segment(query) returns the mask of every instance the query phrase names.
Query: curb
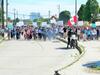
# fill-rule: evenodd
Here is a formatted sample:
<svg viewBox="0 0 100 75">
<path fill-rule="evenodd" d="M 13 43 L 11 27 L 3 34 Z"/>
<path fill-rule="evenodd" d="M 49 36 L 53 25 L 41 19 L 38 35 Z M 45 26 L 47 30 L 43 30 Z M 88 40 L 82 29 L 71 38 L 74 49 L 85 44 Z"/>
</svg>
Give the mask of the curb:
<svg viewBox="0 0 100 75">
<path fill-rule="evenodd" d="M 85 53 L 85 49 L 84 46 L 83 46 L 80 44 L 78 44 L 78 47 L 76 49 L 79 51 L 80 55 L 80 56 L 71 63 L 55 71 L 61 71 L 69 67 L 74 64 L 80 60 L 80 58 L 82 58 Z M 65 43 L 67 43 L 67 41 L 66 40 L 59 38 L 55 38 Z"/>
<path fill-rule="evenodd" d="M 0 39 L 0 43 L 1 43 L 5 40 L 4 39 L 5 38 Z"/>
<path fill-rule="evenodd" d="M 6 35 L 4 38 L 3 36 L 0 40 L 0 44 L 1 43 L 8 37 Z"/>
</svg>

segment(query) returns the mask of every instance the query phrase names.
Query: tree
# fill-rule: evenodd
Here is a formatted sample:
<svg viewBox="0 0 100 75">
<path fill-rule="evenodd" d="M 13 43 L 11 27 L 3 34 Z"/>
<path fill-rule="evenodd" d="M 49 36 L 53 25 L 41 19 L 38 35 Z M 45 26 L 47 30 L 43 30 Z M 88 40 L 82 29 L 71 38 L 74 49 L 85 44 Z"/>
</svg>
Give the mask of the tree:
<svg viewBox="0 0 100 75">
<path fill-rule="evenodd" d="M 47 22 L 48 24 L 50 19 L 48 18 L 40 18 L 38 19 L 34 19 L 33 22 L 40 22 L 38 23 L 42 22 L 40 23 L 44 22 Z"/>
<path fill-rule="evenodd" d="M 24 24 L 30 26 L 32 26 L 33 21 L 29 19 L 25 19 L 24 21 L 23 19 Z"/>
<path fill-rule="evenodd" d="M 71 16 L 70 12 L 65 10 L 66 11 L 62 11 L 59 15 L 59 20 L 63 20 L 64 24 L 67 22 L 69 21 L 67 20 L 69 20 Z"/>
<path fill-rule="evenodd" d="M 91 21 L 92 18 L 92 20 L 96 19 L 98 13 L 99 5 L 97 1 L 98 0 L 88 0 L 86 3 L 85 12 L 84 17 L 86 21 Z"/>
<path fill-rule="evenodd" d="M 39 19 L 34 19 L 33 22 L 37 22 L 38 20 Z"/>
<path fill-rule="evenodd" d="M 19 18 L 15 18 L 17 19 L 13 20 L 13 24 L 15 25 L 20 21 Z"/>
<path fill-rule="evenodd" d="M 79 16 L 78 20 L 84 20 L 84 16 L 85 6 L 86 5 L 82 4 L 78 12 L 78 18 Z"/>
<path fill-rule="evenodd" d="M 99 15 L 100 13 L 100 6 L 99 8 Z"/>
<path fill-rule="evenodd" d="M 2 16 L 2 11 L 0 7 L 0 21 L 1 23 L 2 17 L 1 14 Z"/>
<path fill-rule="evenodd" d="M 7 21 L 11 21 L 11 18 L 9 17 L 8 16 Z"/>
</svg>

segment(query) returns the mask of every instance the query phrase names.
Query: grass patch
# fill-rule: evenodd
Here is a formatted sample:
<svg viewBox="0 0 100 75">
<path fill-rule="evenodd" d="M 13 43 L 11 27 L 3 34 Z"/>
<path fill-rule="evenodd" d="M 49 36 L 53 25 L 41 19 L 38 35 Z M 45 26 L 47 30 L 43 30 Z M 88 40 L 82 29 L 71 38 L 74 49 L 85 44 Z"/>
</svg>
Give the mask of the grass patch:
<svg viewBox="0 0 100 75">
<path fill-rule="evenodd" d="M 96 70 L 100 70 L 100 66 L 98 66 L 94 69 Z"/>
<path fill-rule="evenodd" d="M 94 70 L 100 70 L 100 66 L 92 65 L 90 68 Z"/>
<path fill-rule="evenodd" d="M 89 66 L 89 68 L 95 70 L 99 70 L 100 72 L 100 65 L 92 64 L 93 65 Z"/>
</svg>

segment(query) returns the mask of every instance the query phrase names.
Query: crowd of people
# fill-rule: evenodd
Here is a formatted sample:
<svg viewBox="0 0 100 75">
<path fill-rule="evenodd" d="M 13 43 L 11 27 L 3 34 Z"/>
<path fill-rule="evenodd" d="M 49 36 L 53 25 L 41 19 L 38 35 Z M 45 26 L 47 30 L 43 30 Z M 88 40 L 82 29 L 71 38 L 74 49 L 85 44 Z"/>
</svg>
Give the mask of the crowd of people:
<svg viewBox="0 0 100 75">
<path fill-rule="evenodd" d="M 31 39 L 38 40 L 36 39 L 41 40 L 47 41 L 45 40 L 49 39 L 47 40 L 55 39 L 56 35 L 58 35 L 58 33 L 57 28 L 53 27 L 47 27 L 49 28 L 45 27 L 40 27 L 26 26 L 19 27 L 17 26 L 12 27 L 14 28 L 9 27 L 11 28 L 8 27 L 7 26 L 6 31 L 8 35 L 8 39 L 10 40 L 11 39 L 15 39 L 20 40 L 18 39 L 31 40 Z"/>
<path fill-rule="evenodd" d="M 33 39 L 36 40 L 45 40 L 43 41 L 55 39 L 57 36 L 61 36 L 59 37 L 66 39 L 66 37 L 68 42 L 67 47 L 71 46 L 69 47 L 73 48 L 72 47 L 74 48 L 77 44 L 77 39 L 78 41 L 83 40 L 83 41 L 90 40 L 98 40 L 100 35 L 100 28 L 95 28 L 87 27 L 89 28 L 85 27 L 72 27 L 72 28 L 64 26 L 52 26 L 51 24 L 51 27 L 40 27 L 28 26 L 24 26 L 18 27 L 20 26 L 6 26 L 5 29 L 2 29 L 0 26 L 0 35 L 4 37 L 4 33 L 6 32 L 9 40 L 12 39 L 20 40 L 18 39 L 29 40 Z"/>
<path fill-rule="evenodd" d="M 70 45 L 71 49 L 73 47 L 74 49 L 76 45 L 77 47 L 77 40 L 80 41 L 81 40 L 85 41 L 90 40 L 99 40 L 100 34 L 100 28 L 96 28 L 86 27 L 81 27 L 73 28 L 73 27 L 69 29 L 65 28 L 64 29 L 64 37 L 65 39 L 67 35 L 68 40 L 67 38 L 68 42 L 67 47 L 68 49 Z"/>
<path fill-rule="evenodd" d="M 83 39 L 84 41 L 89 40 L 98 40 L 99 38 L 100 33 L 100 29 L 98 28 L 93 28 L 89 27 L 91 28 L 78 28 L 76 31 L 78 36 L 78 40 Z"/>
</svg>

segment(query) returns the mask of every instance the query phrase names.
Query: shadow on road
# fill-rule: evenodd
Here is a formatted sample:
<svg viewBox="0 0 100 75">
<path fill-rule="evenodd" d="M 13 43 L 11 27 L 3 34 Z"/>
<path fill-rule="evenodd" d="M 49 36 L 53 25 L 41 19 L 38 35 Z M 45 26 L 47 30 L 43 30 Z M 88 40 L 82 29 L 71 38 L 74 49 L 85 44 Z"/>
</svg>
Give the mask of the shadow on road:
<svg viewBox="0 0 100 75">
<path fill-rule="evenodd" d="M 57 40 L 56 41 L 52 41 L 53 43 L 57 43 L 61 42 Z"/>
<path fill-rule="evenodd" d="M 72 48 L 63 47 L 59 47 L 61 48 L 55 48 L 58 50 L 70 50 Z"/>
</svg>

